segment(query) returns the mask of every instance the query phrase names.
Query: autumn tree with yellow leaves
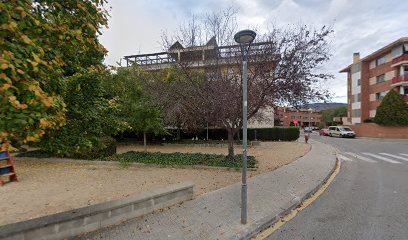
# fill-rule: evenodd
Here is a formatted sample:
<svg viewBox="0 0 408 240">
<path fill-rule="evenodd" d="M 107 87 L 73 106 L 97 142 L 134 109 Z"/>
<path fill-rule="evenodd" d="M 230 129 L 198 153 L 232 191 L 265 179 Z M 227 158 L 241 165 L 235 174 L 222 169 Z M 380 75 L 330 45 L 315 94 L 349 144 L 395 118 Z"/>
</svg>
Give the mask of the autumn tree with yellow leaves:
<svg viewBox="0 0 408 240">
<path fill-rule="evenodd" d="M 106 0 L 73 0 L 59 1 L 47 0 L 41 1 L 19 0 L 0 1 L 0 141 L 0 147 L 4 149 L 11 148 L 11 142 L 27 143 L 37 141 L 50 129 L 56 129 L 64 125 L 66 108 L 63 97 L 66 86 L 65 79 L 76 74 L 81 74 L 91 69 L 96 73 L 101 67 L 101 63 L 106 52 L 105 48 L 98 42 L 99 29 L 107 25 L 108 12 L 105 8 Z"/>
</svg>

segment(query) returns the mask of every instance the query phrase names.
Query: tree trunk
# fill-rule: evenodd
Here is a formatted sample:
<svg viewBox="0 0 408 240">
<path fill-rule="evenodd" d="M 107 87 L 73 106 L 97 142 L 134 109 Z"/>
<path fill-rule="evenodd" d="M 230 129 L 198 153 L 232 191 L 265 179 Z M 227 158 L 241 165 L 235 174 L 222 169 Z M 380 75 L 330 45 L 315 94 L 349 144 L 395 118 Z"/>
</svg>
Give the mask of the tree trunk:
<svg viewBox="0 0 408 240">
<path fill-rule="evenodd" d="M 240 139 L 241 141 L 240 136 L 240 131 L 238 130 L 236 134 L 235 133 L 237 143 L 240 143 Z"/>
<path fill-rule="evenodd" d="M 179 141 L 180 141 L 181 136 L 179 135 L 181 135 L 180 132 L 180 127 L 177 127 L 177 133 L 176 140 Z"/>
<path fill-rule="evenodd" d="M 143 134 L 144 142 L 144 152 L 147 152 L 147 142 L 146 133 L 144 130 Z"/>
<path fill-rule="evenodd" d="M 227 129 L 228 133 L 228 155 L 229 157 L 233 157 L 234 155 L 234 137 L 233 139 L 234 135 L 233 132 L 231 128 L 229 128 Z"/>
</svg>

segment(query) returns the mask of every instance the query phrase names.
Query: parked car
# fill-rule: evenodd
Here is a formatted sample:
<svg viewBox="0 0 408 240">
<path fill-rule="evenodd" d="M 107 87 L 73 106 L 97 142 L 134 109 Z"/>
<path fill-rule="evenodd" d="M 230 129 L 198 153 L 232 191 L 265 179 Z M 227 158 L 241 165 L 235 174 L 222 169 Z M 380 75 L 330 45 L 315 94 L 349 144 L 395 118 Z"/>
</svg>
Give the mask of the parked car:
<svg viewBox="0 0 408 240">
<path fill-rule="evenodd" d="M 355 138 L 356 134 L 355 133 L 351 128 L 344 126 L 330 126 L 329 129 L 329 136 L 346 137 L 348 137 Z"/>
<path fill-rule="evenodd" d="M 322 129 L 319 131 L 319 135 L 324 136 L 329 136 L 329 129 Z"/>
</svg>

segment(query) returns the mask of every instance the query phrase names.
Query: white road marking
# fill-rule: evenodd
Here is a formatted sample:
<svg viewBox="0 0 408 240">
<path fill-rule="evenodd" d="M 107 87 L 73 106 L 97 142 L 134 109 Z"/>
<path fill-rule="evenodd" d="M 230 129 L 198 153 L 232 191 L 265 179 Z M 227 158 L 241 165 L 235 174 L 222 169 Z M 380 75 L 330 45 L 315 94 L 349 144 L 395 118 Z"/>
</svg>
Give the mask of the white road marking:
<svg viewBox="0 0 408 240">
<path fill-rule="evenodd" d="M 408 154 L 400 153 L 399 152 L 400 155 L 407 156 L 408 158 Z"/>
<path fill-rule="evenodd" d="M 364 152 L 361 153 L 378 159 L 391 163 L 400 164 L 402 163 L 394 160 L 391 160 L 391 159 L 380 156 L 375 154 Z"/>
<path fill-rule="evenodd" d="M 402 160 L 407 161 L 408 161 L 408 158 L 403 157 L 387 153 L 378 153 L 386 156 L 388 156 Z"/>
<path fill-rule="evenodd" d="M 353 160 L 343 155 L 339 155 L 340 159 L 342 159 L 344 161 L 353 161 Z"/>
<path fill-rule="evenodd" d="M 372 160 L 370 159 L 356 154 L 351 152 L 344 152 L 347 154 L 358 159 L 368 162 L 372 163 L 376 163 L 378 161 Z"/>
</svg>

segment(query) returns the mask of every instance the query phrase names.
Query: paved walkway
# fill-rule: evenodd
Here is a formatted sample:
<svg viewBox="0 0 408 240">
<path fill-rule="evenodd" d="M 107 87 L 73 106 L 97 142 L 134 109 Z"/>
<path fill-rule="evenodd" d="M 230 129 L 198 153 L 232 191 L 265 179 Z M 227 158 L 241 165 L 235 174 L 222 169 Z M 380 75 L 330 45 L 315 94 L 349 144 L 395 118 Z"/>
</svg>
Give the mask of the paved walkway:
<svg viewBox="0 0 408 240">
<path fill-rule="evenodd" d="M 308 154 L 292 163 L 267 174 L 256 176 L 248 180 L 248 222 L 245 226 L 240 223 L 240 193 L 241 187 L 239 183 L 205 194 L 195 199 L 176 206 L 125 222 L 119 225 L 103 229 L 80 237 L 80 239 L 104 239 L 109 240 L 148 239 L 245 239 L 257 232 L 265 225 L 278 218 L 281 214 L 299 204 L 309 193 L 317 188 L 334 169 L 336 160 L 334 150 L 331 146 L 311 140 L 312 148 Z"/>
</svg>

